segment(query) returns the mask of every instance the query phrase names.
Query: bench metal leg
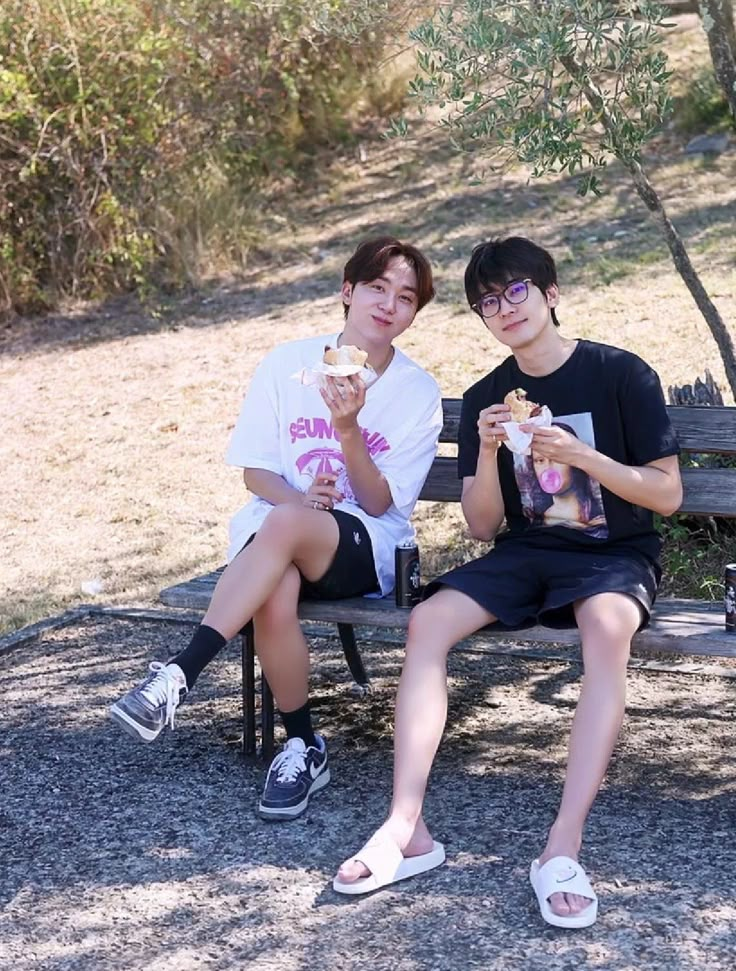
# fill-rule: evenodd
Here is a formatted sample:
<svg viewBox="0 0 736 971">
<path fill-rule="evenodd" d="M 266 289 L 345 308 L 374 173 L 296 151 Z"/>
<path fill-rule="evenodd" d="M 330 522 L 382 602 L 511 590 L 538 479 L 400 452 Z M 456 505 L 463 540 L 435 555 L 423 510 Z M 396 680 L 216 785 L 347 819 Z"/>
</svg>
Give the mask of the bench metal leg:
<svg viewBox="0 0 736 971">
<path fill-rule="evenodd" d="M 251 621 L 242 631 L 242 685 L 243 707 L 243 750 L 245 755 L 255 755 L 257 750 L 256 737 L 255 685 L 255 641 L 253 624 Z M 370 692 L 370 683 L 358 649 L 352 624 L 337 623 L 338 631 L 348 666 L 355 682 L 362 693 Z M 261 754 L 267 766 L 272 761 L 274 753 L 274 701 L 272 692 L 264 675 L 261 670 Z"/>
<path fill-rule="evenodd" d="M 253 623 L 249 622 L 241 632 L 242 684 L 243 726 L 243 749 L 244 755 L 254 755 L 256 751 L 255 706 L 255 648 Z"/>
<path fill-rule="evenodd" d="M 266 766 L 270 765 L 274 755 L 274 701 L 272 692 L 263 672 L 261 670 L 261 724 L 262 756 Z"/>
<path fill-rule="evenodd" d="M 255 653 L 254 626 L 251 620 L 241 632 L 243 728 L 243 755 L 254 756 L 257 751 L 256 722 Z M 274 750 L 274 707 L 272 691 L 261 670 L 261 753 L 267 765 L 272 761 Z"/>
<path fill-rule="evenodd" d="M 353 624 L 337 623 L 338 631 L 347 663 L 354 680 L 362 693 L 370 692 L 370 682 L 357 646 Z"/>
</svg>

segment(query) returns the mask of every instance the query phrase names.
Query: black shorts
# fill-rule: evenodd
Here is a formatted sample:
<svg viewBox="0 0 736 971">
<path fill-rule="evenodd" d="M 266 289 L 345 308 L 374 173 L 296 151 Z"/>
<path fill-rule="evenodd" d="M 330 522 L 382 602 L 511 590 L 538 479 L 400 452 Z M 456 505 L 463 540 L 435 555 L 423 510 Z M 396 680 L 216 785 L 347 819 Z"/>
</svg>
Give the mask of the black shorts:
<svg viewBox="0 0 736 971">
<path fill-rule="evenodd" d="M 370 537 L 362 521 L 358 518 L 340 510 L 328 510 L 336 521 L 339 529 L 339 542 L 333 561 L 325 574 L 317 581 L 311 582 L 303 578 L 301 588 L 300 599 L 313 599 L 322 600 L 341 599 L 379 591 L 379 589 Z"/>
<path fill-rule="evenodd" d="M 362 521 L 358 518 L 340 510 L 328 510 L 337 522 L 339 533 L 339 540 L 333 561 L 324 575 L 318 580 L 313 582 L 302 577 L 300 599 L 324 600 L 341 599 L 380 591 L 375 568 L 371 539 Z M 244 545 L 244 549 L 254 538 L 254 533 Z"/>
<path fill-rule="evenodd" d="M 552 549 L 522 538 L 512 538 L 500 543 L 484 555 L 438 578 L 426 587 L 424 597 L 430 596 L 444 585 L 466 594 L 497 618 L 501 629 L 518 630 L 541 624 L 556 629 L 576 627 L 573 606 L 576 601 L 604 592 L 618 592 L 632 597 L 640 606 L 642 618 L 639 630 L 647 626 L 661 575 L 660 567 L 643 555 L 630 549 L 613 546 L 607 548 L 571 547 Z"/>
</svg>

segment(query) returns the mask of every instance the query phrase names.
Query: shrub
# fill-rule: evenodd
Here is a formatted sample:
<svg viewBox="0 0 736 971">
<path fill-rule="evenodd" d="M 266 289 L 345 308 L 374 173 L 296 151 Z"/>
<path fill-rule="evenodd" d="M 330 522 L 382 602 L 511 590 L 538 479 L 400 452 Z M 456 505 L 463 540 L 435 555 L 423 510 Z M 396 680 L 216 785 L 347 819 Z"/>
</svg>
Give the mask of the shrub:
<svg viewBox="0 0 736 971">
<path fill-rule="evenodd" d="M 300 0 L 266 5 L 255 0 L 6 0 L 0 12 L 0 171 L 4 191 L 0 203 L 0 297 L 5 309 L 32 310 L 47 307 L 61 294 L 94 295 L 141 284 L 156 275 L 176 279 L 196 269 L 174 247 L 202 230 L 195 215 L 208 207 L 208 191 L 247 201 L 256 186 L 287 170 L 319 145 L 329 145 L 347 134 L 346 116 L 365 90 L 383 43 L 369 33 L 355 41 L 329 34 L 330 16 L 347 5 L 347 0 Z M 190 225 L 181 200 L 192 200 Z"/>
<path fill-rule="evenodd" d="M 736 520 L 724 517 L 712 516 L 705 517 L 679 513 L 666 518 L 656 517 L 664 542 L 662 557 L 663 572 L 663 590 L 669 595 L 706 599 L 718 599 L 723 596 L 725 564 L 733 560 L 734 539 L 736 535 Z M 681 460 L 682 466 L 699 468 L 736 468 L 736 457 L 710 454 L 683 453 Z"/>
<path fill-rule="evenodd" d="M 728 130 L 732 124 L 729 107 L 711 67 L 703 67 L 691 80 L 685 93 L 674 101 L 674 117 L 677 128 L 686 133 L 699 133 L 705 131 Z"/>
<path fill-rule="evenodd" d="M 733 560 L 734 521 L 718 517 L 692 517 L 680 514 L 659 520 L 659 528 L 664 540 L 662 555 L 663 578 L 662 585 L 662 595 L 711 600 L 719 600 L 723 595 L 725 565 Z"/>
</svg>

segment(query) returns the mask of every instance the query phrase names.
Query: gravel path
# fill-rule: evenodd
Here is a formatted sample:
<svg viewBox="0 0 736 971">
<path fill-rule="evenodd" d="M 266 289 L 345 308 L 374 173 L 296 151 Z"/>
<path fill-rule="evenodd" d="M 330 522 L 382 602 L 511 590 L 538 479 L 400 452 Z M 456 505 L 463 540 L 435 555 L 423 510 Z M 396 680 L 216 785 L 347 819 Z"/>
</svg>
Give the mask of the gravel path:
<svg viewBox="0 0 736 971">
<path fill-rule="evenodd" d="M 366 701 L 351 699 L 336 640 L 314 638 L 314 702 L 319 724 L 329 739 L 334 783 L 314 800 L 306 817 L 289 824 L 263 824 L 254 811 L 263 772 L 239 755 L 239 666 L 235 644 L 206 672 L 178 716 L 177 729 L 150 746 L 137 744 L 106 719 L 106 705 L 140 677 L 149 659 L 164 658 L 189 637 L 187 625 L 104 617 L 81 620 L 0 655 L 0 968 L 18 971 L 89 969 L 245 969 L 291 971 L 364 968 L 408 971 L 632 969 L 733 971 L 736 961 L 736 900 L 733 888 L 736 805 L 732 726 L 736 712 L 736 665 L 696 674 L 632 670 L 627 724 L 588 826 L 583 859 L 600 895 L 600 919 L 593 929 L 559 932 L 541 923 L 526 874 L 557 805 L 567 731 L 581 671 L 577 662 L 494 656 L 482 647 L 451 656 L 451 718 L 432 779 L 426 814 L 435 836 L 446 843 L 449 863 L 435 872 L 354 902 L 334 895 L 329 882 L 338 862 L 357 848 L 385 812 L 390 785 L 392 697 L 401 657 L 398 645 L 373 643 L 364 652 L 377 689 Z"/>
</svg>

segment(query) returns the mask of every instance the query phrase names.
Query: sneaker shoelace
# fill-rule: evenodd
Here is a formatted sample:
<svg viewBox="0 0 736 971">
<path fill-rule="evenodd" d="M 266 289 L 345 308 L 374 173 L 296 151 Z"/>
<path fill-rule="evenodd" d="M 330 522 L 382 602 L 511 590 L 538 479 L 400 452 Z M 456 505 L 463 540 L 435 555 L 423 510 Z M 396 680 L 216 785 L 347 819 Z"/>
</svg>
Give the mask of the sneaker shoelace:
<svg viewBox="0 0 736 971">
<path fill-rule="evenodd" d="M 169 725 L 172 730 L 174 729 L 174 714 L 180 699 L 180 686 L 176 678 L 167 669 L 167 665 L 156 661 L 150 663 L 150 670 L 154 673 L 141 689 L 141 693 L 152 706 L 157 708 L 165 703 L 166 707 L 165 725 Z"/>
<path fill-rule="evenodd" d="M 292 748 L 288 746 L 274 759 L 271 769 L 276 772 L 277 783 L 291 782 L 295 781 L 299 774 L 306 770 L 306 751 L 301 751 L 298 749 Z"/>
</svg>

